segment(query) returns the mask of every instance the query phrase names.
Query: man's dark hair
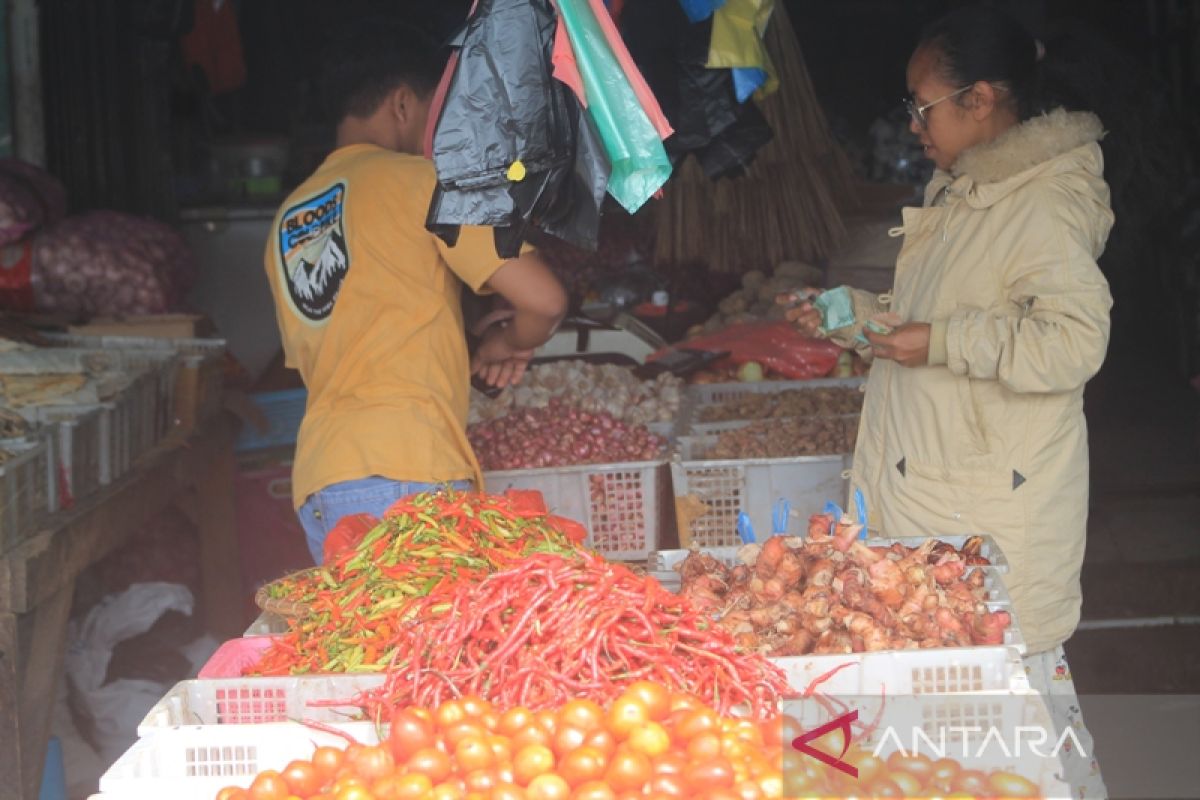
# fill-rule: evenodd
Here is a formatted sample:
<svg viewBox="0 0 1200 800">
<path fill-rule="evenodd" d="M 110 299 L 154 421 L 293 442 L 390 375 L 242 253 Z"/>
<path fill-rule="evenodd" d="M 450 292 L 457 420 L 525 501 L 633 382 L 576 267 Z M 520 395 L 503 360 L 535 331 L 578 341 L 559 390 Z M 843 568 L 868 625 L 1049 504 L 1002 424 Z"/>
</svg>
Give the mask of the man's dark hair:
<svg viewBox="0 0 1200 800">
<path fill-rule="evenodd" d="M 366 117 L 375 112 L 388 93 L 404 84 L 423 97 L 428 96 L 437 86 L 446 62 L 445 52 L 430 35 L 418 28 L 389 19 L 360 18 L 337 32 L 324 48 L 321 61 L 320 92 L 326 110 L 336 123 L 348 116 Z"/>
</svg>

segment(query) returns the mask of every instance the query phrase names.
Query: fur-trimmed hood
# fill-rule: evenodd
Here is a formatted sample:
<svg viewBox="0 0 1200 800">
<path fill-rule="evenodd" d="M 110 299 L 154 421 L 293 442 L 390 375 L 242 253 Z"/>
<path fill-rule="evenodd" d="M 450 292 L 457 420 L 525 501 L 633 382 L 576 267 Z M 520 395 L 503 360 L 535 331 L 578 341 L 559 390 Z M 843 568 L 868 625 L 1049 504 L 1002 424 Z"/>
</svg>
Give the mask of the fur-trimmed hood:
<svg viewBox="0 0 1200 800">
<path fill-rule="evenodd" d="M 1048 113 L 1034 117 L 1013 127 L 993 140 L 970 149 L 961 155 L 950 173 L 955 177 L 965 175 L 982 184 L 1002 181 L 1079 147 L 1099 141 L 1105 135 L 1100 119 L 1090 112 L 1071 112 L 1058 108 Z"/>
</svg>

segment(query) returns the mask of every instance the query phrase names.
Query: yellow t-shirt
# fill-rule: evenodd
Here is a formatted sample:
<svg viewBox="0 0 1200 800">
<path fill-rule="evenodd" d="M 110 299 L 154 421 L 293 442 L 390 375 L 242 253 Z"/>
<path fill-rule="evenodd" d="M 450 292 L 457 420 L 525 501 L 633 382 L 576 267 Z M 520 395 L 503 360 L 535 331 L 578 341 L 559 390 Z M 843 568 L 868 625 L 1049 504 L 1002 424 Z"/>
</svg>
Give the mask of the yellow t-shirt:
<svg viewBox="0 0 1200 800">
<path fill-rule="evenodd" d="M 501 264 L 490 228 L 463 227 L 453 249 L 423 227 L 436 179 L 432 162 L 370 145 L 354 145 L 338 149 L 290 196 L 275 219 L 265 258 L 288 366 L 299 370 L 308 390 L 307 409 L 299 432 L 293 477 L 293 499 L 297 509 L 314 492 L 338 482 L 376 476 L 406 481 L 436 482 L 471 478 L 482 485 L 479 467 L 465 434 L 469 391 L 469 367 L 460 302 L 461 284 L 478 291 Z"/>
</svg>

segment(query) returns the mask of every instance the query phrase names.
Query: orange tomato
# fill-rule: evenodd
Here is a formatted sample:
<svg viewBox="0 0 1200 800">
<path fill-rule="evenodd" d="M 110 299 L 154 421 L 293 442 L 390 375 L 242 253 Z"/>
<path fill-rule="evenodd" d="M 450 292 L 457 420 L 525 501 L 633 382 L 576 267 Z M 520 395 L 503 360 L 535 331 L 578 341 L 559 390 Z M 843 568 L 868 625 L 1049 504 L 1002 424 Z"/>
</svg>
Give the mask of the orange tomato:
<svg viewBox="0 0 1200 800">
<path fill-rule="evenodd" d="M 639 790 L 653 778 L 653 769 L 649 758 L 643 754 L 626 748 L 619 748 L 610 761 L 605 774 L 605 781 L 617 792 Z"/>
<path fill-rule="evenodd" d="M 590 781 L 576 788 L 571 796 L 571 800 L 616 800 L 616 794 L 612 788 L 602 781 Z"/>
<path fill-rule="evenodd" d="M 734 774 L 733 767 L 728 758 L 719 754 L 703 762 L 694 762 L 688 766 L 683 775 L 685 782 L 694 790 L 698 792 L 707 790 L 731 788 L 734 783 Z"/>
<path fill-rule="evenodd" d="M 465 800 L 466 794 L 465 788 L 459 784 L 451 781 L 440 783 L 434 786 L 431 795 L 431 800 Z"/>
<path fill-rule="evenodd" d="M 506 711 L 500 716 L 498 728 L 498 732 L 506 736 L 513 737 L 530 725 L 533 720 L 533 712 L 523 706 L 518 706 Z"/>
<path fill-rule="evenodd" d="M 434 785 L 428 776 L 418 773 L 412 773 L 404 775 L 393 774 L 380 779 L 372 785 L 372 792 L 378 800 L 421 800 L 433 791 Z"/>
<path fill-rule="evenodd" d="M 499 782 L 491 791 L 489 800 L 527 800 L 527 796 L 524 789 L 509 782 Z"/>
<path fill-rule="evenodd" d="M 666 718 L 671 710 L 671 696 L 669 690 L 660 684 L 644 680 L 635 682 L 626 688 L 625 693 L 639 700 L 646 710 L 650 721 L 660 721 Z"/>
<path fill-rule="evenodd" d="M 467 717 L 473 719 L 482 719 L 485 715 L 493 710 L 490 702 L 476 695 L 466 695 L 458 700 Z"/>
<path fill-rule="evenodd" d="M 599 729 L 590 733 L 585 740 L 584 745 L 592 747 L 601 752 L 605 755 L 606 759 L 610 759 L 615 752 L 617 745 L 616 740 L 612 733 L 604 729 Z"/>
<path fill-rule="evenodd" d="M 375 780 L 391 773 L 395 767 L 395 762 L 390 749 L 381 745 L 372 745 L 358 748 L 352 752 L 348 751 L 348 756 L 349 763 L 358 774 L 369 781 Z"/>
<path fill-rule="evenodd" d="M 528 800 L 569 800 L 571 793 L 571 788 L 563 778 L 553 773 L 547 773 L 535 777 L 525 789 Z"/>
<path fill-rule="evenodd" d="M 560 758 L 567 753 L 582 746 L 587 738 L 587 732 L 580 728 L 570 725 L 560 724 L 555 732 L 552 747 L 556 756 Z"/>
<path fill-rule="evenodd" d="M 350 784 L 338 790 L 335 796 L 335 800 L 377 800 L 370 790 L 364 786 L 357 784 Z"/>
<path fill-rule="evenodd" d="M 452 774 L 452 765 L 450 757 L 443 751 L 434 747 L 427 747 L 419 750 L 411 756 L 404 766 L 409 773 L 418 773 L 428 776 L 433 783 L 444 782 Z"/>
<path fill-rule="evenodd" d="M 628 695 L 622 695 L 611 705 L 607 714 L 607 727 L 610 732 L 619 739 L 624 739 L 636 728 L 649 722 L 650 718 L 646 707 L 635 697 Z"/>
<path fill-rule="evenodd" d="M 991 774 L 988 779 L 989 784 L 995 796 L 1006 798 L 1024 798 L 1041 796 L 1038 786 L 1022 776 L 1014 773 L 1003 771 L 999 771 Z"/>
<path fill-rule="evenodd" d="M 228 786 L 219 790 L 215 800 L 248 800 L 250 796 L 248 792 L 245 788 L 233 786 Z"/>
<path fill-rule="evenodd" d="M 323 782 L 314 765 L 310 761 L 294 760 L 283 769 L 282 776 L 291 794 L 304 798 L 310 797 L 319 791 Z"/>
<path fill-rule="evenodd" d="M 488 735 L 486 728 L 477 720 L 471 719 L 452 725 L 442 732 L 442 739 L 448 750 L 452 751 L 462 739 L 469 737 L 483 739 Z"/>
<path fill-rule="evenodd" d="M 910 773 L 923 786 L 931 776 L 933 771 L 933 762 L 927 755 L 917 752 L 908 754 L 898 749 L 888 756 L 886 763 L 889 771 Z"/>
<path fill-rule="evenodd" d="M 513 765 L 515 781 L 518 785 L 526 786 L 537 776 L 551 772 L 555 766 L 555 758 L 553 753 L 547 746 L 534 744 L 523 747 L 517 753 Z"/>
<path fill-rule="evenodd" d="M 498 778 L 493 771 L 486 769 L 477 769 L 468 773 L 464 779 L 468 792 L 473 792 L 490 794 L 492 790 L 499 782 Z"/>
<path fill-rule="evenodd" d="M 597 749 L 587 746 L 583 746 L 566 754 L 560 761 L 556 770 L 573 789 L 589 782 L 598 780 L 603 777 L 608 763 L 607 757 Z"/>
<path fill-rule="evenodd" d="M 290 794 L 289 788 L 282 775 L 277 770 L 266 770 L 259 773 L 250 785 L 248 792 L 251 800 L 287 800 Z"/>
<path fill-rule="evenodd" d="M 599 729 L 604 724 L 605 716 L 603 709 L 595 701 L 580 699 L 573 699 L 566 702 L 560 709 L 557 716 L 559 724 L 569 726 L 587 732 Z"/>
<path fill-rule="evenodd" d="M 321 746 L 316 748 L 311 759 L 314 767 L 320 779 L 324 782 L 332 781 L 344 764 L 344 751 L 338 748 L 329 746 Z"/>
<path fill-rule="evenodd" d="M 460 700 L 452 699 L 444 702 L 438 707 L 434 713 L 434 717 L 438 727 L 442 730 L 446 730 L 454 725 L 466 720 L 467 716 L 463 705 Z"/>
<path fill-rule="evenodd" d="M 722 750 L 721 738 L 714 732 L 707 731 L 690 738 L 687 743 L 687 757 L 692 762 L 701 762 L 715 757 L 721 754 Z"/>
<path fill-rule="evenodd" d="M 679 719 L 673 732 L 676 739 L 686 742 L 703 733 L 717 732 L 721 729 L 719 719 L 713 710 L 705 708 L 699 708 L 688 712 Z"/>
<path fill-rule="evenodd" d="M 495 757 L 491 747 L 482 736 L 468 736 L 459 740 L 454 749 L 454 757 L 460 769 L 467 772 L 486 769 L 492 766 Z"/>
<path fill-rule="evenodd" d="M 511 737 L 512 748 L 517 751 L 527 746 L 536 744 L 551 747 L 554 741 L 554 736 L 535 721 L 531 721 L 528 725 Z"/>
<path fill-rule="evenodd" d="M 931 787 L 943 792 L 950 792 L 962 768 L 958 762 L 949 758 L 941 758 L 933 762 L 929 782 Z"/>
<path fill-rule="evenodd" d="M 667 752 L 670 748 L 671 742 L 670 736 L 660 723 L 651 721 L 636 728 L 629 734 L 628 744 L 634 750 L 652 758 Z"/>
</svg>

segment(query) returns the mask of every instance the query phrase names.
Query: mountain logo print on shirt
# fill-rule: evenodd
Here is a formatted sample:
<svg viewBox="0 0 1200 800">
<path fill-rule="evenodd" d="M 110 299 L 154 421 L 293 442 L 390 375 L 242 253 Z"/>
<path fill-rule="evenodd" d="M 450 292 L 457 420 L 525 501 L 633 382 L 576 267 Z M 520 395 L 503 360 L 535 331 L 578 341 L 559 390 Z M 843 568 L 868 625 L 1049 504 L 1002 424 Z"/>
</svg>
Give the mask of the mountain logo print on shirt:
<svg viewBox="0 0 1200 800">
<path fill-rule="evenodd" d="M 347 249 L 344 221 L 345 183 L 339 183 L 289 208 L 281 218 L 279 231 L 280 262 L 284 280 L 294 309 L 309 321 L 322 322 L 331 314 L 343 281 L 350 267 L 350 256 Z"/>
</svg>

